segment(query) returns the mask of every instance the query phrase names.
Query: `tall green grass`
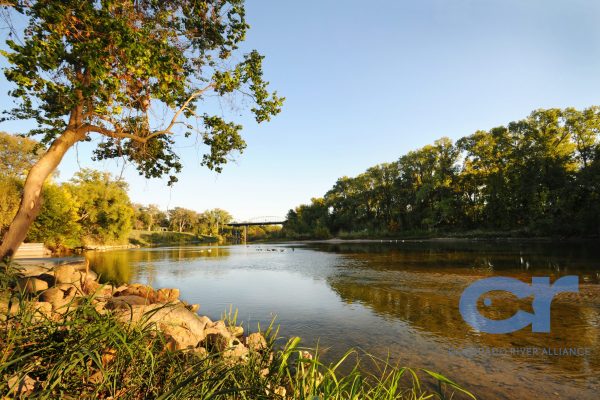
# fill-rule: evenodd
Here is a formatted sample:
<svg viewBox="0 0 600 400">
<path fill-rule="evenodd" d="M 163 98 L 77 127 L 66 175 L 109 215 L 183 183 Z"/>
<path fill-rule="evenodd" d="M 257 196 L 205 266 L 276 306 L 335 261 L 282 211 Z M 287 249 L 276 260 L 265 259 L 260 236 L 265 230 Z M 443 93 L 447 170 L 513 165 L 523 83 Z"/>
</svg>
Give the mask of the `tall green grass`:
<svg viewBox="0 0 600 400">
<path fill-rule="evenodd" d="M 35 381 L 32 397 L 42 399 L 285 399 L 412 399 L 475 398 L 458 385 L 444 377 L 429 371 L 394 367 L 383 361 L 368 357 L 372 373 L 365 373 L 360 363 L 366 356 L 357 357 L 357 352 L 351 350 L 337 362 L 330 364 L 322 362 L 318 350 L 310 352 L 300 346 L 300 338 L 291 338 L 283 348 L 276 349 L 277 329 L 271 324 L 265 331 L 270 351 L 251 352 L 247 362 L 235 364 L 222 358 L 219 354 L 199 355 L 189 352 L 166 350 L 166 339 L 150 326 L 120 324 L 111 314 L 101 314 L 95 309 L 92 298 L 85 298 L 79 306 L 68 311 L 63 318 L 42 317 L 29 307 L 21 294 L 11 291 L 10 302 L 20 302 L 20 310 L 0 323 L 0 397 L 16 395 L 9 388 L 8 379 L 23 379 L 27 376 Z M 11 278 L 5 271 L 0 273 L 0 290 L 12 286 Z M 226 318 L 235 324 L 236 315 L 230 310 Z M 422 378 L 435 382 L 434 387 L 422 385 Z"/>
</svg>

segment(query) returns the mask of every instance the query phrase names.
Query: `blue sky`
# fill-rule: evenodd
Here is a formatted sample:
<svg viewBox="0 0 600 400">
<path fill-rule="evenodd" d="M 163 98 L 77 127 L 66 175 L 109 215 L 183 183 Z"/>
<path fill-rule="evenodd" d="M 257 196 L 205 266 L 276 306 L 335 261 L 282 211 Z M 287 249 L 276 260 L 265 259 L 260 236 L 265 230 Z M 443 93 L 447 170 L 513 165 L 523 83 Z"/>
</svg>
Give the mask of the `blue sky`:
<svg viewBox="0 0 600 400">
<path fill-rule="evenodd" d="M 113 162 L 91 162 L 90 144 L 81 145 L 66 156 L 60 168 L 61 179 L 68 179 L 80 167 L 90 167 L 122 174 L 130 184 L 130 197 L 136 202 L 157 204 L 163 208 L 181 206 L 200 211 L 216 207 L 224 208 L 240 219 L 266 215 L 285 215 L 287 210 L 324 194 L 338 177 L 355 175 L 375 164 L 395 160 L 408 151 L 430 143 L 443 135 L 455 139 L 481 129 L 486 129 L 523 117 L 536 108 L 576 106 L 580 108 L 600 103 L 600 3 L 596 0 L 404 0 L 368 2 L 348 0 L 306 0 L 301 2 L 254 0 L 247 3 L 247 16 L 251 27 L 245 49 L 256 48 L 265 55 L 265 75 L 275 89 L 287 98 L 283 112 L 270 123 L 257 126 L 250 118 L 242 117 L 248 149 L 219 174 L 200 168 L 201 150 L 182 142 L 178 145 L 184 169 L 176 186 L 170 190 L 164 180 L 147 180 L 138 176 L 133 166 L 119 167 Z M 30 125 L 21 122 L 0 124 L 0 130 L 15 132 L 26 130 Z M 4 96 L 0 100 L 0 109 L 8 108 L 11 101 Z M 2 75 L 0 83 L 4 92 L 9 86 Z"/>
</svg>

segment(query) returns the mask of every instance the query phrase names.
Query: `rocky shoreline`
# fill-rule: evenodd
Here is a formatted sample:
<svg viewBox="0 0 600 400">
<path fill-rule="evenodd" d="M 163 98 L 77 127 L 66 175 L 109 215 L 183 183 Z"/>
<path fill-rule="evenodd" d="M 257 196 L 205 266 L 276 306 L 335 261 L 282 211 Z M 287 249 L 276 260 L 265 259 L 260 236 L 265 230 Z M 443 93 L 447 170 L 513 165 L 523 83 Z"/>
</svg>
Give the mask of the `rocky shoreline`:
<svg viewBox="0 0 600 400">
<path fill-rule="evenodd" d="M 199 305 L 187 303 L 179 299 L 179 290 L 172 288 L 155 289 L 148 285 L 136 284 L 125 284 L 117 287 L 99 283 L 97 274 L 89 269 L 88 261 L 82 262 L 66 263 L 50 267 L 43 265 L 16 266 L 17 282 L 15 289 L 25 295 L 29 300 L 21 303 L 12 303 L 0 296 L 0 321 L 18 313 L 20 307 L 30 307 L 36 318 L 60 319 L 68 311 L 78 306 L 84 298 L 90 299 L 99 314 L 112 313 L 116 319 L 124 324 L 140 324 L 160 332 L 165 336 L 167 349 L 191 352 L 203 356 L 215 353 L 233 363 L 245 361 L 251 351 L 262 352 L 268 349 L 266 338 L 260 333 L 253 333 L 245 336 L 243 326 L 229 325 L 223 320 L 213 321 L 206 316 L 197 315 Z"/>
</svg>

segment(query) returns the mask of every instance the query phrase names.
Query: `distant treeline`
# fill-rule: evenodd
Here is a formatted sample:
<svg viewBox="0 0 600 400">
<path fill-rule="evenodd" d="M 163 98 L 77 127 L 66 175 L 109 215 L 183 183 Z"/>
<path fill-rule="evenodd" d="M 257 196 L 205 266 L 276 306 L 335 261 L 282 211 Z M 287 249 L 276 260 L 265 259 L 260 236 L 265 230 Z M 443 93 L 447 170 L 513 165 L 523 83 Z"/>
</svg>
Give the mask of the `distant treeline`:
<svg viewBox="0 0 600 400">
<path fill-rule="evenodd" d="M 600 230 L 600 107 L 594 106 L 581 111 L 572 108 L 537 110 L 524 119 L 485 131 L 478 131 L 455 142 L 445 137 L 401 157 L 398 161 L 374 166 L 356 177 L 341 177 L 323 197 L 289 211 L 284 233 L 287 237 L 322 238 L 333 236 L 376 236 L 473 232 L 493 232 L 511 235 L 536 235 L 597 236 Z"/>
</svg>

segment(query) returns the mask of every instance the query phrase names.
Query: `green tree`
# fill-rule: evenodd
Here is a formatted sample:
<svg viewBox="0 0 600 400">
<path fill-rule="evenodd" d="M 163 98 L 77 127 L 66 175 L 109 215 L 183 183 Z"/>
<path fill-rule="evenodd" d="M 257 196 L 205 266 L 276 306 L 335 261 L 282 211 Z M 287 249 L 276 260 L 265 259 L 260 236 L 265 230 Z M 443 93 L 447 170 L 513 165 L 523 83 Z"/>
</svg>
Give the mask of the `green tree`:
<svg viewBox="0 0 600 400">
<path fill-rule="evenodd" d="M 131 223 L 134 212 L 127 193 L 127 184 L 120 180 L 113 180 L 110 174 L 92 170 L 84 169 L 76 174 L 66 187 L 71 193 L 78 207 L 78 223 L 80 224 L 84 241 L 103 244 L 110 243 L 121 243 L 126 240 L 131 229 Z"/>
<path fill-rule="evenodd" d="M 133 204 L 134 212 L 134 220 L 133 224 L 135 229 L 145 229 L 151 231 L 165 223 L 163 222 L 168 219 L 167 215 L 164 211 L 160 210 L 157 205 L 152 204 L 145 206 L 138 204 Z"/>
<path fill-rule="evenodd" d="M 0 187 L 2 190 L 0 192 L 0 235 L 4 234 L 18 210 L 22 194 L 23 184 L 23 180 L 31 167 L 39 158 L 37 150 L 38 143 L 33 140 L 9 134 L 5 132 L 0 132 Z"/>
<path fill-rule="evenodd" d="M 64 185 L 59 185 L 51 183 L 44 186 L 43 201 L 40 213 L 29 230 L 27 238 L 31 241 L 42 242 L 49 247 L 54 249 L 65 248 L 73 248 L 82 245 L 82 226 L 79 222 L 79 206 L 71 191 Z"/>
<path fill-rule="evenodd" d="M 18 210 L 22 193 L 22 182 L 16 178 L 2 175 L 0 173 L 0 186 L 2 189 L 0 192 L 0 234 L 3 234 L 7 229 L 14 216 Z"/>
<path fill-rule="evenodd" d="M 205 211 L 202 215 L 207 227 L 207 232 L 202 233 L 207 234 L 213 236 L 217 236 L 224 225 L 230 222 L 233 218 L 230 213 L 224 210 L 217 208 Z"/>
<path fill-rule="evenodd" d="M 114 0 L 92 1 L 68 0 L 35 0 L 27 2 L 16 1 L 12 11 L 23 15 L 29 20 L 19 40 L 7 39 L 8 51 L 3 52 L 9 65 L 4 74 L 15 88 L 9 92 L 18 104 L 9 113 L 13 119 L 34 120 L 38 126 L 29 132 L 30 136 L 39 135 L 45 150 L 40 159 L 30 170 L 25 183 L 20 207 L 0 246 L 0 258 L 11 256 L 21 243 L 39 211 L 43 183 L 60 163 L 65 153 L 78 142 L 91 140 L 94 134 L 103 137 L 96 150 L 96 159 L 123 157 L 135 164 L 142 175 L 149 177 L 169 175 L 171 184 L 182 167 L 173 147 L 176 133 L 188 137 L 195 134 L 207 147 L 202 164 L 219 172 L 231 151 L 243 151 L 245 143 L 240 134 L 242 127 L 217 115 L 199 112 L 197 104 L 210 95 L 227 96 L 237 93 L 245 93 L 254 104 L 251 110 L 257 122 L 267 121 L 279 112 L 283 99 L 268 91 L 262 72 L 262 56 L 254 50 L 237 58 L 237 50 L 248 30 L 243 0 L 204 1 L 198 0 Z M 167 115 L 165 121 L 150 115 Z"/>
<path fill-rule="evenodd" d="M 181 207 L 177 207 L 173 209 L 168 211 L 169 219 L 171 225 L 171 229 L 175 231 L 182 232 L 189 232 L 194 226 L 194 225 L 198 219 L 198 215 L 195 211 L 187 209 Z"/>
<path fill-rule="evenodd" d="M 0 175 L 17 178 L 23 180 L 26 176 L 28 172 L 40 157 L 39 152 L 39 143 L 31 139 L 13 135 L 4 132 L 0 132 Z"/>
<path fill-rule="evenodd" d="M 330 237 L 330 233 L 328 228 L 329 224 L 329 210 L 324 198 L 313 198 L 310 205 L 300 205 L 294 210 L 289 210 L 283 229 L 285 235 L 289 237 L 300 237 L 298 238 L 311 237 L 325 239 Z"/>
</svg>

